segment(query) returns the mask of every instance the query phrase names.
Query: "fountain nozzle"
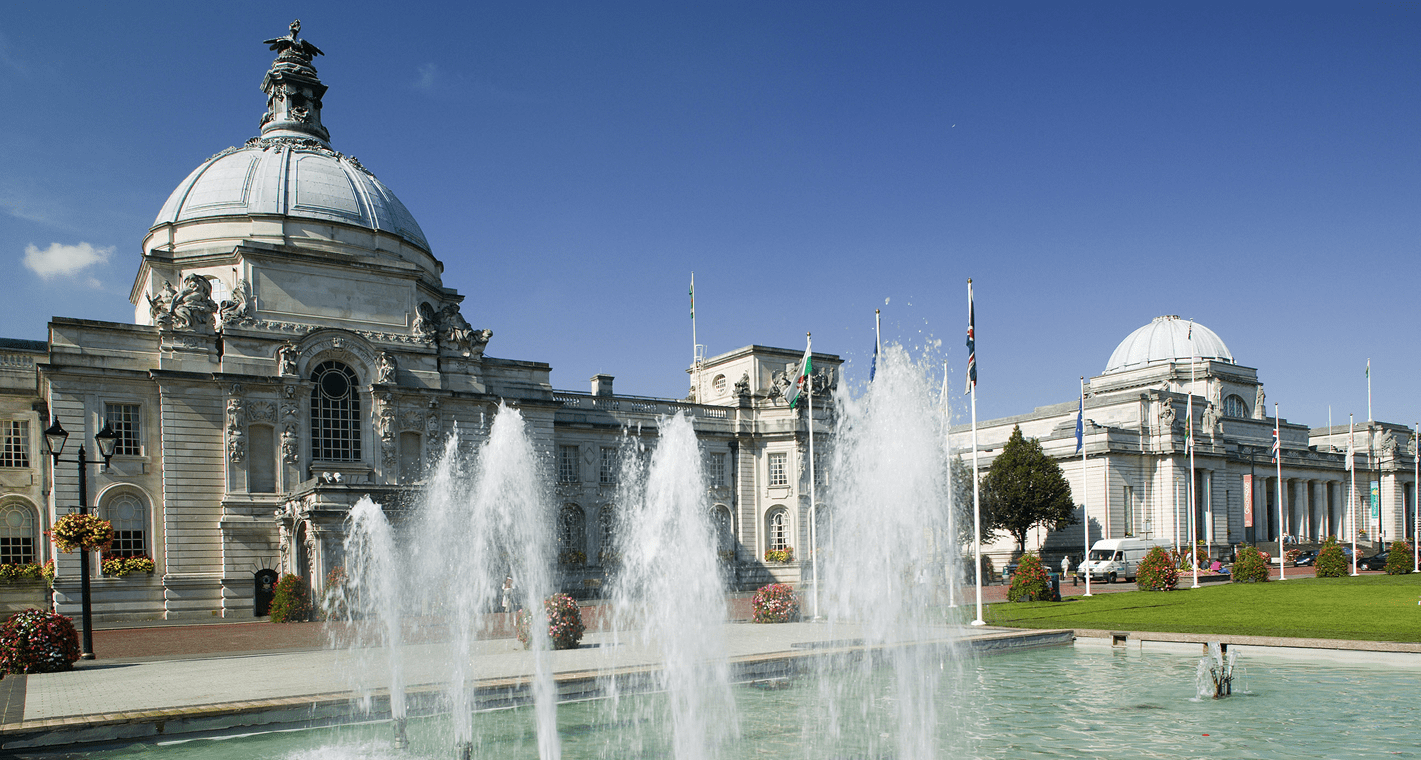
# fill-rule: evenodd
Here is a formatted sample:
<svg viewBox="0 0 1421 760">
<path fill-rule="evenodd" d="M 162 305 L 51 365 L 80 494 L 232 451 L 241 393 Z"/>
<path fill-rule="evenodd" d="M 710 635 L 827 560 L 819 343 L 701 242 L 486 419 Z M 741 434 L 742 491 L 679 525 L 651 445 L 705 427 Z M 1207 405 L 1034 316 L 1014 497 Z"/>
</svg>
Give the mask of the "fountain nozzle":
<svg viewBox="0 0 1421 760">
<path fill-rule="evenodd" d="M 409 742 L 406 731 L 407 722 L 405 718 L 398 718 L 393 721 L 393 745 L 394 749 L 403 751 L 409 748 Z"/>
</svg>

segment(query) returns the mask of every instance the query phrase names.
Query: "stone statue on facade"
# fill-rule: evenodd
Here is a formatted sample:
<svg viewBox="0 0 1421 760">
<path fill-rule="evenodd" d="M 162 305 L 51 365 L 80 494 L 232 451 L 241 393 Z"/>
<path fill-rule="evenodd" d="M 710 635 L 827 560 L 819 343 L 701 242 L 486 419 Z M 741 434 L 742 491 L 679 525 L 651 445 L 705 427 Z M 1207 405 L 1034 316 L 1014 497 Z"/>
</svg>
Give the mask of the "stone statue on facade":
<svg viewBox="0 0 1421 760">
<path fill-rule="evenodd" d="M 170 318 L 169 324 L 172 329 L 211 332 L 213 328 L 213 318 L 218 306 L 211 298 L 211 284 L 208 279 L 196 274 L 188 274 L 182 281 L 182 289 L 174 296 L 168 311 Z"/>
<path fill-rule="evenodd" d="M 1395 456 L 1399 448 L 1399 446 L 1393 433 L 1389 430 L 1384 430 L 1379 437 L 1378 442 L 1378 455 L 1382 457 L 1389 455 Z"/>
<path fill-rule="evenodd" d="M 388 384 L 392 384 L 396 382 L 397 369 L 397 363 L 395 357 L 388 352 L 381 352 L 377 361 L 377 383 Z"/>
<path fill-rule="evenodd" d="M 1159 419 L 1160 429 L 1162 433 L 1169 433 L 1174 430 L 1176 419 L 1176 413 L 1172 403 L 1168 401 L 1163 401 L 1159 413 Z"/>
<path fill-rule="evenodd" d="M 454 350 L 469 358 L 481 358 L 487 345 L 493 334 L 490 329 L 475 330 L 460 312 L 460 307 L 456 304 L 448 304 L 438 312 L 435 322 L 440 347 Z"/>
<path fill-rule="evenodd" d="M 245 414 L 242 400 L 238 398 L 230 398 L 226 407 L 226 417 L 227 448 L 229 459 L 234 463 L 239 463 L 243 461 L 245 456 Z"/>
<path fill-rule="evenodd" d="M 1266 419 L 1266 399 L 1263 384 L 1258 384 L 1256 392 L 1255 403 L 1253 417 L 1255 419 Z"/>
<path fill-rule="evenodd" d="M 394 465 L 397 458 L 394 433 L 395 423 L 395 411 L 393 397 L 389 392 L 379 396 L 379 410 L 376 425 L 377 434 L 381 442 L 384 462 L 388 465 Z"/>
<path fill-rule="evenodd" d="M 412 328 L 413 333 L 423 342 L 432 342 L 436 340 L 438 332 L 437 327 L 437 316 L 432 306 L 426 302 L 421 302 L 417 308 Z"/>
<path fill-rule="evenodd" d="M 743 398 L 750 396 L 750 384 L 748 372 L 745 372 L 740 379 L 735 382 L 734 387 L 735 396 Z"/>
<path fill-rule="evenodd" d="M 771 377 L 771 384 L 765 396 L 769 399 L 783 398 L 786 391 L 792 383 L 790 377 L 790 373 L 794 371 L 793 365 L 789 365 L 791 369 L 784 371 L 773 371 Z"/>
<path fill-rule="evenodd" d="M 290 425 L 282 432 L 280 444 L 283 462 L 287 464 L 297 464 L 299 455 L 299 446 L 296 432 Z"/>
<path fill-rule="evenodd" d="M 278 347 L 277 352 L 278 374 L 284 376 L 296 375 L 299 351 L 295 343 L 287 342 Z"/>
<path fill-rule="evenodd" d="M 162 329 L 170 329 L 172 324 L 171 309 L 173 304 L 177 297 L 177 293 L 171 282 L 165 280 L 162 287 L 157 295 L 151 295 L 147 296 L 150 307 L 150 314 L 155 325 Z"/>
<path fill-rule="evenodd" d="M 262 41 L 273 51 L 277 51 L 279 58 L 292 58 L 300 60 L 305 63 L 310 63 L 314 56 L 323 55 L 322 51 L 308 41 L 299 39 L 297 36 L 301 28 L 301 23 L 298 18 L 289 25 L 289 35 Z"/>
<path fill-rule="evenodd" d="M 251 301 L 249 283 L 243 278 L 238 278 L 234 286 L 231 295 L 231 299 L 222 301 L 219 307 L 219 314 L 223 326 L 244 325 L 249 325 L 255 322 Z"/>
<path fill-rule="evenodd" d="M 1221 415 L 1219 407 L 1211 402 L 1205 408 L 1201 416 L 1201 422 L 1202 432 L 1212 437 L 1216 436 L 1220 433 L 1221 419 Z"/>
</svg>

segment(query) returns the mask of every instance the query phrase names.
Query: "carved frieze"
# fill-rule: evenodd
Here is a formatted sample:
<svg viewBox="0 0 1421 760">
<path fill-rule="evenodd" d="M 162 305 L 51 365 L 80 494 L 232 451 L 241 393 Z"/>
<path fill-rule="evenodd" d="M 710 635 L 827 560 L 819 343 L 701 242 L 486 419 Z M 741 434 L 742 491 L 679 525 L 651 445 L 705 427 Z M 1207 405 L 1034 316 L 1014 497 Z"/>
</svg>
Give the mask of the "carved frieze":
<svg viewBox="0 0 1421 760">
<path fill-rule="evenodd" d="M 171 283 L 165 281 L 163 287 L 156 296 L 148 296 L 151 316 L 154 324 L 163 330 L 174 330 L 207 333 L 214 333 L 214 316 L 219 306 L 211 299 L 211 282 L 205 277 L 195 274 L 190 274 L 182 279 L 182 289 L 175 289 Z"/>
<path fill-rule="evenodd" d="M 395 442 L 395 410 L 393 397 L 389 392 L 376 397 L 377 416 L 376 423 L 376 430 L 381 443 L 383 461 L 388 466 L 394 466 L 397 461 L 397 452 Z"/>
<path fill-rule="evenodd" d="M 275 402 L 265 401 L 256 401 L 248 404 L 248 418 L 250 422 L 260 422 L 275 423 L 277 410 Z"/>
<path fill-rule="evenodd" d="M 238 396 L 234 396 L 228 400 L 226 408 L 226 425 L 227 451 L 229 460 L 235 464 L 244 461 L 246 450 L 245 412 L 243 399 Z M 234 392 L 240 392 L 240 386 L 234 386 Z"/>
</svg>

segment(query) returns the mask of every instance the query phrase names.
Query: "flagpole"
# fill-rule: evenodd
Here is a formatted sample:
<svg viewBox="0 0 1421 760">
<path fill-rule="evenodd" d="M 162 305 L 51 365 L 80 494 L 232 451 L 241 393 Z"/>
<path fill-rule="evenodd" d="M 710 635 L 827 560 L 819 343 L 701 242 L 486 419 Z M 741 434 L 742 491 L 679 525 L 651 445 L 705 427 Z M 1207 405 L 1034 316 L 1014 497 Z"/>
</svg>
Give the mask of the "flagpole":
<svg viewBox="0 0 1421 760">
<path fill-rule="evenodd" d="M 875 309 L 875 356 L 880 356 L 882 352 L 881 339 L 881 314 L 879 309 Z"/>
<path fill-rule="evenodd" d="M 1368 421 L 1370 424 L 1373 420 L 1372 401 L 1372 385 L 1370 375 L 1370 360 L 1368 357 L 1366 374 L 1368 391 Z"/>
<path fill-rule="evenodd" d="M 812 564 L 814 579 L 814 596 L 813 603 L 814 621 L 822 620 L 820 613 L 820 587 L 819 560 L 817 540 L 817 505 L 816 482 L 816 466 L 814 454 L 813 409 L 813 384 L 812 375 L 804 379 L 807 387 L 808 438 L 810 481 L 810 512 L 811 516 L 810 529 Z M 807 332 L 807 354 L 812 354 L 812 335 Z"/>
<path fill-rule="evenodd" d="M 1416 423 L 1416 430 L 1414 435 L 1415 449 L 1413 456 L 1414 473 L 1413 478 L 1413 558 L 1413 572 L 1421 572 L 1421 423 Z"/>
<path fill-rule="evenodd" d="M 970 625 L 979 626 L 985 625 L 983 614 L 981 546 L 981 528 L 979 454 L 977 427 L 975 362 L 975 315 L 973 305 L 972 281 L 969 277 L 968 282 L 969 308 L 969 341 L 971 348 L 969 355 L 969 382 L 972 432 L 973 466 L 974 547 L 976 590 L 976 617 Z"/>
<path fill-rule="evenodd" d="M 1283 523 L 1283 482 L 1281 476 L 1281 436 L 1280 417 L 1277 404 L 1275 401 L 1275 460 L 1277 468 L 1278 490 L 1279 536 L 1279 552 L 1280 580 L 1286 580 Z"/>
<path fill-rule="evenodd" d="M 1196 382 L 1197 357 L 1192 338 L 1193 321 L 1191 320 L 1188 336 L 1191 346 L 1191 383 L 1187 403 L 1187 427 L 1186 444 L 1189 458 L 1190 477 L 1188 491 L 1188 498 L 1191 565 L 1193 569 L 1193 589 L 1201 588 L 1198 579 L 1197 534 L 1196 515 L 1197 509 L 1195 487 L 1196 476 L 1194 451 L 1196 443 L 1193 433 L 1194 428 L 1192 410 L 1192 404 Z"/>
<path fill-rule="evenodd" d="M 696 319 L 694 299 L 694 272 L 692 272 L 689 292 L 690 298 L 690 313 L 693 331 L 693 368 L 697 403 L 704 403 L 703 392 L 701 385 L 701 367 L 699 347 L 696 330 Z"/>
<path fill-rule="evenodd" d="M 1352 576 L 1358 575 L 1357 564 L 1357 542 L 1356 513 L 1357 509 L 1355 495 L 1355 463 L 1354 440 L 1354 426 L 1353 415 L 1349 413 L 1349 434 L 1347 463 L 1350 477 L 1349 500 L 1349 515 L 1351 519 L 1352 549 Z"/>
<path fill-rule="evenodd" d="M 1081 567 L 1084 575 L 1086 589 L 1084 596 L 1089 597 L 1093 596 L 1091 589 L 1091 574 L 1088 563 L 1090 546 L 1088 505 L 1088 474 L 1086 449 L 1084 445 L 1084 424 L 1083 411 L 1084 389 L 1084 377 L 1080 376 L 1080 400 L 1079 423 L 1081 432 L 1080 445 L 1082 461 L 1082 494 L 1084 554 Z"/>
<path fill-rule="evenodd" d="M 948 364 L 944 361 L 944 377 L 940 396 L 943 409 L 943 417 L 948 478 L 947 491 L 948 513 L 948 544 L 951 548 L 953 558 L 960 557 L 960 545 L 957 538 L 955 522 L 956 502 L 955 484 L 953 480 L 951 441 L 951 425 L 948 384 Z M 957 575 L 950 561 L 947 581 L 949 601 L 948 607 L 954 609 L 958 606 L 955 601 L 955 586 Z"/>
</svg>

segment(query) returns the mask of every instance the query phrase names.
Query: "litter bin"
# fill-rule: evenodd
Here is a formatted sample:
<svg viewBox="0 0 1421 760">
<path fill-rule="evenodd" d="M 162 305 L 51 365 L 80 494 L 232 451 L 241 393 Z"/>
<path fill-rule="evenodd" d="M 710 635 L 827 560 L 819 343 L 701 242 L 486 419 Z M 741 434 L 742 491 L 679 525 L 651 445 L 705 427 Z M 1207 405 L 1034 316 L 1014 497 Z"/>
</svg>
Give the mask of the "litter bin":
<svg viewBox="0 0 1421 760">
<path fill-rule="evenodd" d="M 1060 590 L 1061 582 L 1061 575 L 1057 572 L 1049 572 L 1049 593 L 1048 598 L 1052 601 L 1061 602 L 1061 594 Z"/>
</svg>

